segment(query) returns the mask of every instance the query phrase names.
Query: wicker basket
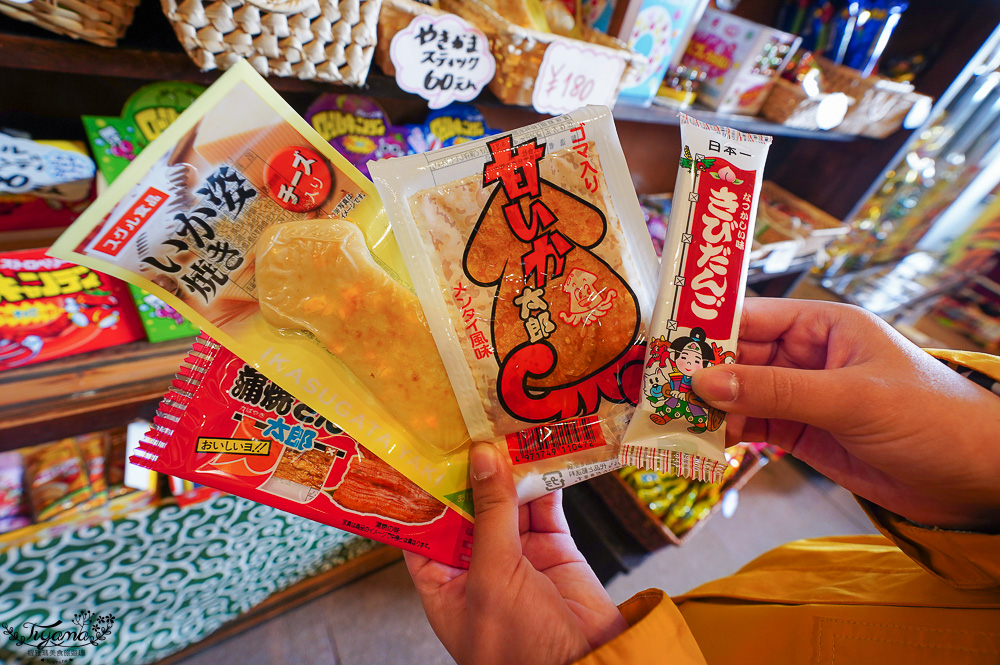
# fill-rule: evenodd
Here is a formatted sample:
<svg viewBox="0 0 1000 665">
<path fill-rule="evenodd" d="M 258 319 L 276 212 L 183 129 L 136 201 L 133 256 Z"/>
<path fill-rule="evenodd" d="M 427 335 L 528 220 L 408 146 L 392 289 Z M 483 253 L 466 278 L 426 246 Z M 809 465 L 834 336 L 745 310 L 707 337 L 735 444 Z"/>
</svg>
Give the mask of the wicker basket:
<svg viewBox="0 0 1000 665">
<path fill-rule="evenodd" d="M 877 138 L 885 138 L 900 128 L 906 115 L 920 96 L 913 92 L 913 86 L 908 83 L 895 82 L 876 75 L 862 78 L 859 71 L 839 65 L 818 56 L 816 60 L 821 69 L 827 92 L 842 92 L 856 100 L 838 129 L 841 132 Z"/>
<path fill-rule="evenodd" d="M 180 42 L 193 60 L 203 71 L 228 68 L 241 59 L 247 59 L 261 74 L 319 80 L 352 85 L 365 83 L 376 41 L 376 30 L 381 0 L 218 0 L 161 0 L 164 12 L 172 24 Z"/>
<path fill-rule="evenodd" d="M 0 0 L 0 13 L 22 21 L 36 25 L 62 35 L 84 40 L 101 46 L 114 47 L 131 23 L 135 9 L 140 0 L 35 0 L 22 4 L 7 0 Z"/>
<path fill-rule="evenodd" d="M 496 73 L 488 87 L 502 103 L 526 106 L 532 105 L 532 91 L 545 51 L 549 44 L 559 41 L 570 42 L 574 40 L 555 34 L 538 32 L 515 25 L 478 0 L 439 0 L 439 9 L 433 9 L 414 0 L 386 0 L 380 21 L 379 32 L 380 47 L 376 51 L 376 63 L 386 73 L 392 75 L 395 71 L 389 57 L 389 44 L 394 34 L 406 27 L 415 16 L 425 14 L 453 13 L 483 31 L 489 40 L 491 51 L 496 61 Z M 635 58 L 639 57 L 627 49 L 623 42 L 585 27 L 582 34 L 590 46 L 609 53 L 625 62 L 622 80 L 626 80 Z"/>
<path fill-rule="evenodd" d="M 846 115 L 840 112 L 845 110 L 843 105 L 845 102 L 848 108 L 856 102 L 842 93 L 827 93 L 811 96 L 806 93 L 802 86 L 778 77 L 764 102 L 759 115 L 773 122 L 800 129 L 815 130 L 840 130 L 839 126 Z M 840 109 L 829 109 L 840 117 L 831 119 L 822 117 L 827 111 L 824 106 L 840 104 Z"/>
</svg>

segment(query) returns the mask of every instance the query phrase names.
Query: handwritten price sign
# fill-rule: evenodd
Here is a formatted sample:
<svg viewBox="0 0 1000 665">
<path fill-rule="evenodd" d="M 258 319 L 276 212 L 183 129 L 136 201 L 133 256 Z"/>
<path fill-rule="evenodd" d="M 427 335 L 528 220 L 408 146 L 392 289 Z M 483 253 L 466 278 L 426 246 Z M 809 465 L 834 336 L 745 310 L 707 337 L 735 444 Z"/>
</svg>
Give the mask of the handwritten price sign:
<svg viewBox="0 0 1000 665">
<path fill-rule="evenodd" d="M 532 104 L 536 111 L 555 115 L 567 113 L 589 104 L 612 105 L 616 97 L 616 93 L 625 65 L 624 60 L 610 53 L 572 43 L 555 41 L 546 48 L 532 94 Z"/>
<path fill-rule="evenodd" d="M 496 66 L 486 35 L 457 16 L 441 16 L 416 16 L 406 28 L 395 35 L 390 44 L 390 58 L 396 70 L 396 82 L 403 90 L 424 97 L 431 109 L 442 108 L 455 101 L 472 101 L 493 78 Z"/>
</svg>

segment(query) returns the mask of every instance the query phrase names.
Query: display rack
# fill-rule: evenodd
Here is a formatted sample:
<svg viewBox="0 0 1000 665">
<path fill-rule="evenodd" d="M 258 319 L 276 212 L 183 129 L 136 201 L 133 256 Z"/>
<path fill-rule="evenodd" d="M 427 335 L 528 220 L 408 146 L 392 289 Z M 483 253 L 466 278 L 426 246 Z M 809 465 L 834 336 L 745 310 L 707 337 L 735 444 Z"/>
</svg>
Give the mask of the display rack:
<svg viewBox="0 0 1000 665">
<path fill-rule="evenodd" d="M 137 418 L 152 419 L 157 405 L 194 340 L 182 339 L 155 344 L 142 341 L 82 354 L 0 373 L 0 452 L 118 426 Z"/>
<path fill-rule="evenodd" d="M 166 20 L 154 4 L 148 2 L 140 6 L 134 23 L 118 47 L 111 49 L 80 41 L 71 41 L 0 16 L 0 70 L 20 70 L 147 80 L 182 80 L 208 85 L 222 73 L 217 70 L 202 73 L 182 50 Z M 280 92 L 321 94 L 325 92 L 360 93 L 380 98 L 411 99 L 415 97 L 400 89 L 393 78 L 382 74 L 374 65 L 364 86 L 357 88 L 323 82 L 271 76 L 267 82 Z M 705 108 L 695 107 L 686 111 L 704 121 L 729 126 L 741 131 L 799 138 L 845 142 L 858 137 L 831 131 L 815 131 L 794 128 L 753 117 L 716 113 Z M 651 124 L 678 125 L 678 111 L 658 106 L 645 107 L 619 104 L 613 109 L 616 120 Z M 500 106 L 500 102 L 487 90 L 471 103 L 479 105 Z M 157 12 L 149 12 L 151 5 Z"/>
</svg>

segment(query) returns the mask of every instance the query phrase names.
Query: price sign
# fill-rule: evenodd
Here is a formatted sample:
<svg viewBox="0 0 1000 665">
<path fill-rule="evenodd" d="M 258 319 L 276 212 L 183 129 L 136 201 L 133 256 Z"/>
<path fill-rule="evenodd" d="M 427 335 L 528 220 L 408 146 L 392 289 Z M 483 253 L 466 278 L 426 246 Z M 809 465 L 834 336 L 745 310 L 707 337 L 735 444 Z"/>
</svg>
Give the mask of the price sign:
<svg viewBox="0 0 1000 665">
<path fill-rule="evenodd" d="M 495 73 L 496 63 L 489 49 L 489 44 L 485 34 L 455 15 L 435 16 L 422 15 L 414 18 L 406 28 L 395 35 L 390 44 L 390 58 L 396 70 L 396 82 L 403 90 L 424 97 L 431 109 L 442 108 L 455 101 L 472 101 L 492 79 Z"/>
<path fill-rule="evenodd" d="M 546 48 L 532 94 L 532 104 L 536 111 L 555 115 L 567 113 L 589 104 L 612 105 L 616 97 L 616 93 L 625 65 L 624 60 L 606 51 L 563 41 L 555 41 Z"/>
<path fill-rule="evenodd" d="M 95 163 L 88 157 L 79 153 L 0 133 L 0 192 L 19 193 L 41 190 L 57 198 L 59 186 L 92 178 L 95 172 Z"/>
</svg>

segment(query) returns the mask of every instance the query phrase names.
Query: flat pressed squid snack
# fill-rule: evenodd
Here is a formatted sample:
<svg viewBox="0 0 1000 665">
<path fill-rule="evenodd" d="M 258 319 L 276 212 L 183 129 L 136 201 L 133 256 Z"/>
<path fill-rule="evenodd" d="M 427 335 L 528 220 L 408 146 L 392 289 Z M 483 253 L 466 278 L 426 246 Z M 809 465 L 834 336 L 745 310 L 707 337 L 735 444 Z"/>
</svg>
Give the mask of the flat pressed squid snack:
<svg viewBox="0 0 1000 665">
<path fill-rule="evenodd" d="M 639 395 L 646 326 L 651 308 L 656 259 L 608 110 L 600 107 L 589 108 L 514 131 L 422 155 L 378 162 L 369 168 L 386 203 L 390 221 L 472 439 L 496 443 L 512 460 L 522 501 L 616 468 L 618 442 Z"/>
<path fill-rule="evenodd" d="M 350 370 L 373 394 L 390 403 L 393 414 L 420 438 L 447 453 L 469 440 L 455 397 L 416 296 L 386 274 L 372 259 L 360 228 L 349 220 L 328 219 L 291 222 L 268 228 L 258 239 L 256 271 L 258 298 L 264 319 L 275 328 L 307 331 L 313 335 Z"/>
</svg>

